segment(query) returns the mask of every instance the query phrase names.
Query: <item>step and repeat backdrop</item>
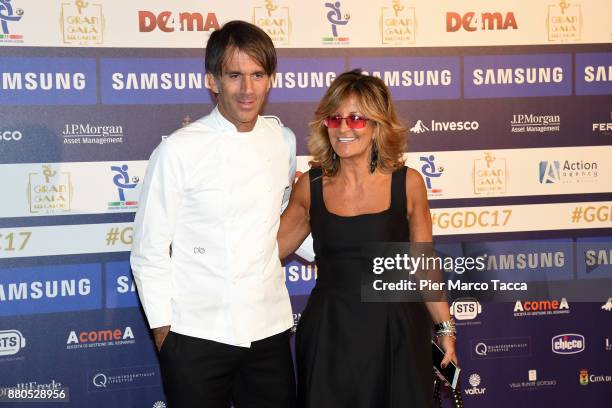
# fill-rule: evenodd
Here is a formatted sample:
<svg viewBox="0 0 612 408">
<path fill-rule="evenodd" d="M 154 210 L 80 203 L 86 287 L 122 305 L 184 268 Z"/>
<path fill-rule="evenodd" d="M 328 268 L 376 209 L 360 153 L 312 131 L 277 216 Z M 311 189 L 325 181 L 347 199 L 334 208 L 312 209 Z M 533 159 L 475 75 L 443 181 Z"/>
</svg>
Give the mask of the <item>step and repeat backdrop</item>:
<svg viewBox="0 0 612 408">
<path fill-rule="evenodd" d="M 323 92 L 338 74 L 357 67 L 383 79 L 393 92 L 399 114 L 409 130 L 407 164 L 422 173 L 427 186 L 436 241 L 445 254 L 487 254 L 489 271 L 520 281 L 559 283 L 568 290 L 504 302 L 485 301 L 468 292 L 453 301 L 452 310 L 459 327 L 458 350 L 463 373 L 461 389 L 467 407 L 556 406 L 608 407 L 612 398 L 612 24 L 612 4 L 607 0 L 503 0 L 241 1 L 0 0 L 0 387 L 68 391 L 63 406 L 163 408 L 166 404 L 154 347 L 134 287 L 129 264 L 133 219 L 149 154 L 168 135 L 211 111 L 213 102 L 204 82 L 204 48 L 210 33 L 232 18 L 254 22 L 269 33 L 278 48 L 279 66 L 264 114 L 276 116 L 297 135 L 299 173 L 308 170 L 307 125 Z M 317 275 L 308 247 L 287 259 L 284 268 L 297 323 Z"/>
</svg>

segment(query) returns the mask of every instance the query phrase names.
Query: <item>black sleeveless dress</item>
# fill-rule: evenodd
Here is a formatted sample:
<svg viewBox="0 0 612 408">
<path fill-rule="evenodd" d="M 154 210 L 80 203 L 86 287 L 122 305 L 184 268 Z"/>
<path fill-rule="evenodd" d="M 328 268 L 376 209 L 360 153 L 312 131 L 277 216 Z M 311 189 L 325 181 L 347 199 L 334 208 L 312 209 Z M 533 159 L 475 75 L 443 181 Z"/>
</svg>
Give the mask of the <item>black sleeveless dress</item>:
<svg viewBox="0 0 612 408">
<path fill-rule="evenodd" d="M 394 407 L 401 408 L 433 406 L 433 386 L 429 315 L 423 303 L 361 303 L 360 270 L 365 266 L 359 255 L 361 246 L 374 242 L 407 242 L 409 238 L 406 203 L 406 166 L 392 173 L 390 208 L 380 213 L 351 216 L 339 216 L 327 211 L 324 202 L 321 169 L 309 170 L 311 199 L 310 220 L 318 273 L 318 278 L 298 325 L 296 337 L 299 406 L 310 408 L 373 408 Z"/>
</svg>

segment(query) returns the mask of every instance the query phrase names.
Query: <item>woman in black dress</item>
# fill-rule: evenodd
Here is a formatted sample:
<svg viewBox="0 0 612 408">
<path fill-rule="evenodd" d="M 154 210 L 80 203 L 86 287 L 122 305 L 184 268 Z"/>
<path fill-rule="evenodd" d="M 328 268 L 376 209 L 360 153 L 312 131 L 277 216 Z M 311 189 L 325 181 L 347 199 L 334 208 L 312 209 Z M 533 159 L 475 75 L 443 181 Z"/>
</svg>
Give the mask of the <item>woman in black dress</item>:
<svg viewBox="0 0 612 408">
<path fill-rule="evenodd" d="M 289 204 L 282 216 L 279 232 L 279 250 L 281 259 L 294 251 L 308 234 L 312 233 L 318 273 L 317 281 L 298 325 L 296 340 L 299 405 L 307 408 L 432 407 L 433 383 L 430 339 L 432 321 L 441 325 L 438 341 L 446 353 L 443 365 L 456 360 L 454 330 L 447 302 L 366 303 L 361 301 L 361 280 L 359 271 L 363 264 L 360 253 L 362 246 L 374 242 L 432 242 L 432 226 L 424 183 L 419 173 L 404 166 L 405 128 L 399 124 L 389 90 L 380 79 L 352 71 L 341 75 L 333 82 L 320 103 L 310 127 L 309 149 L 313 158 L 310 171 L 300 177 L 293 190 Z"/>
</svg>

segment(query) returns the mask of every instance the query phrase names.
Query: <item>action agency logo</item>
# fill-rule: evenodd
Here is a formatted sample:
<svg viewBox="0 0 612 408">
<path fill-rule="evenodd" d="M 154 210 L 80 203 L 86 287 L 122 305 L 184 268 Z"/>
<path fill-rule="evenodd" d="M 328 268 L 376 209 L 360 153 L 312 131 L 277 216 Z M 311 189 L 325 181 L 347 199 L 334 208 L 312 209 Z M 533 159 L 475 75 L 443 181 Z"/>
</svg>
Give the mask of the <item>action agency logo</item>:
<svg viewBox="0 0 612 408">
<path fill-rule="evenodd" d="M 102 5 L 98 4 L 92 4 L 83 0 L 76 0 L 72 3 L 63 3 L 61 11 L 61 23 L 60 27 L 63 37 L 63 42 L 67 44 L 90 45 L 103 43 L 103 37 L 105 26 L 105 20 L 102 11 Z"/>
<path fill-rule="evenodd" d="M 464 389 L 465 394 L 473 396 L 481 395 L 485 394 L 486 390 L 486 387 L 479 388 L 480 384 L 481 386 L 482 381 L 481 377 L 479 374 L 473 373 L 468 377 L 468 381 L 471 387 L 472 388 L 468 388 Z"/>
<path fill-rule="evenodd" d="M 116 328 L 114 329 L 106 329 L 86 331 L 77 333 L 76 331 L 70 331 L 66 343 L 67 344 L 66 348 L 67 350 L 116 346 L 128 345 L 135 344 L 135 337 L 130 326 L 128 326 L 123 329 Z"/>
<path fill-rule="evenodd" d="M 585 350 L 585 339 L 583 335 L 577 334 L 563 334 L 552 337 L 552 351 L 557 354 L 563 354 L 563 355 L 580 353 Z"/>
<path fill-rule="evenodd" d="M 536 300 L 532 301 L 528 300 L 523 301 L 517 300 L 514 307 L 514 317 L 533 316 L 555 315 L 566 314 L 570 314 L 570 307 L 566 298 L 561 298 L 561 300 Z"/>
<path fill-rule="evenodd" d="M 539 182 L 542 184 L 549 184 L 562 183 L 566 184 L 573 183 L 578 183 L 593 182 L 597 180 L 599 175 L 598 170 L 599 165 L 598 162 L 591 162 L 580 160 L 571 161 L 567 160 L 561 162 L 557 160 L 539 161 Z"/>
<path fill-rule="evenodd" d="M 61 135 L 64 139 L 63 143 L 72 145 L 77 144 L 96 144 L 100 145 L 111 144 L 119 144 L 124 142 L 124 133 L 123 126 L 117 125 L 94 125 L 89 123 L 85 124 L 79 123 L 69 123 L 64 126 L 61 132 Z"/>
<path fill-rule="evenodd" d="M 22 333 L 18 330 L 2 330 L 0 333 L 0 356 L 10 356 L 18 354 L 20 350 L 26 347 L 26 340 Z"/>
<path fill-rule="evenodd" d="M 469 12 L 462 14 L 455 12 L 446 12 L 446 32 L 456 32 L 462 30 L 469 32 L 482 31 L 507 30 L 517 30 L 518 26 L 513 12 L 484 12 L 478 15 L 474 12 Z"/>
<path fill-rule="evenodd" d="M 350 18 L 350 14 L 346 12 L 344 14 L 341 10 L 341 1 L 337 1 L 333 3 L 329 2 L 324 3 L 326 9 L 328 9 L 326 16 L 328 22 L 331 26 L 331 36 L 322 37 L 323 45 L 348 45 L 350 42 L 350 38 L 346 36 L 340 36 L 338 28 L 340 26 L 346 26 L 349 22 Z"/>
<path fill-rule="evenodd" d="M 528 370 L 528 376 L 527 381 L 519 381 L 508 383 L 509 387 L 513 390 L 535 390 L 536 388 L 547 387 L 553 387 L 557 385 L 557 380 L 551 379 L 547 379 L 543 380 L 538 378 L 538 374 L 536 369 Z"/>
<path fill-rule="evenodd" d="M 158 14 L 150 11 L 142 10 L 138 12 L 139 24 L 139 31 L 143 33 L 152 32 L 156 30 L 167 33 L 171 33 L 177 31 L 186 32 L 200 32 L 221 29 L 217 19 L 216 13 L 212 12 L 207 13 L 206 17 L 202 14 L 198 12 L 184 12 L 174 13 L 170 11 L 164 11 Z"/>
<path fill-rule="evenodd" d="M 444 166 L 436 166 L 435 162 L 435 157 L 433 154 L 428 156 L 421 156 L 419 161 L 423 162 L 421 169 L 421 173 L 424 175 L 428 196 L 441 196 L 444 191 L 440 188 L 435 188 L 433 185 L 432 179 L 438 179 L 443 175 L 444 171 Z"/>
<path fill-rule="evenodd" d="M 561 125 L 560 115 L 544 115 L 522 114 L 513 114 L 511 122 L 511 133 L 533 133 L 556 132 L 560 131 L 560 123 Z"/>
<path fill-rule="evenodd" d="M 381 7 L 381 13 L 380 24 L 382 44 L 388 44 L 398 46 L 415 43 L 416 24 L 415 7 L 407 7 L 399 2 L 401 0 L 392 0 L 392 8 L 386 7 Z"/>
<path fill-rule="evenodd" d="M 491 195 L 498 194 L 505 194 L 506 190 L 508 175 L 506 160 L 505 158 L 497 158 L 490 152 L 484 152 L 484 158 L 474 159 L 473 170 L 473 177 L 474 193 Z"/>
<path fill-rule="evenodd" d="M 57 170 L 51 165 L 42 165 L 42 171 L 37 173 L 29 173 L 28 192 L 29 209 L 30 213 L 51 213 L 70 211 L 73 194 L 73 189 L 70 173 Z"/>
<path fill-rule="evenodd" d="M 289 45 L 292 26 L 290 16 L 289 7 L 280 7 L 271 0 L 265 0 L 265 6 L 254 7 L 253 12 L 253 24 L 257 25 L 268 34 L 276 46 L 283 45 Z"/>
<path fill-rule="evenodd" d="M 138 206 L 138 193 L 136 189 L 140 181 L 140 176 L 134 176 L 130 177 L 128 172 L 129 168 L 127 164 L 123 164 L 119 166 L 111 166 L 110 169 L 114 174 L 112 180 L 117 189 L 118 201 L 113 201 L 108 203 L 108 210 L 116 210 L 133 209 Z"/>
<path fill-rule="evenodd" d="M 13 9 L 12 0 L 0 0 L 0 26 L 2 30 L 0 34 L 0 42 L 9 43 L 23 43 L 23 35 L 12 32 L 10 28 L 15 23 L 19 22 L 22 18 L 24 13 L 23 9 L 19 8 Z"/>
<path fill-rule="evenodd" d="M 547 25 L 548 41 L 553 42 L 560 42 L 579 41 L 581 37 L 581 33 L 583 25 L 583 20 L 581 10 L 581 5 L 577 4 L 573 1 L 570 3 L 565 0 L 559 0 L 557 4 L 548 5 Z"/>
<path fill-rule="evenodd" d="M 478 300 L 474 298 L 460 298 L 453 301 L 453 302 L 450 308 L 450 314 L 458 321 L 456 325 L 465 325 L 474 322 L 464 322 L 466 321 L 473 320 L 482 313 L 482 307 Z"/>
</svg>

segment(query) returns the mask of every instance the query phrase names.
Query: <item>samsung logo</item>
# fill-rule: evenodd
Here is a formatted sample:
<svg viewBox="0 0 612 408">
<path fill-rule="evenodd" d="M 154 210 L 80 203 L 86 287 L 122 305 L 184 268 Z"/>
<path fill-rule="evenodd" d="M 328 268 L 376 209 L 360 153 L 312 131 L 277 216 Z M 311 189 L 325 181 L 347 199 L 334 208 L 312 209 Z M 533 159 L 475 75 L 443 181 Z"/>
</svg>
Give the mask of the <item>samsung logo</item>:
<svg viewBox="0 0 612 408">
<path fill-rule="evenodd" d="M 612 81 L 612 65 L 607 66 L 586 66 L 584 69 L 584 80 L 589 83 L 594 82 L 608 82 Z"/>
<path fill-rule="evenodd" d="M 285 88 L 289 89 L 298 88 L 304 89 L 309 88 L 327 88 L 336 77 L 336 73 L 331 71 L 325 72 L 279 72 L 274 75 L 272 79 L 272 88 Z"/>
<path fill-rule="evenodd" d="M 473 75 L 473 85 L 516 84 L 534 84 L 561 83 L 564 78 L 563 67 L 542 67 L 524 68 L 520 67 L 518 68 L 504 68 L 474 69 L 472 73 Z"/>
<path fill-rule="evenodd" d="M 558 251 L 556 252 L 524 253 L 489 255 L 487 259 L 487 270 L 503 270 L 526 269 L 533 269 L 557 267 L 557 268 L 565 266 L 565 256 L 564 252 Z"/>
<path fill-rule="evenodd" d="M 74 279 L 46 281 L 36 281 L 28 283 L 24 282 L 18 283 L 0 284 L 0 301 L 14 301 L 32 299 L 49 299 L 61 297 L 88 296 L 91 292 L 91 283 L 89 279 L 83 278 L 78 280 Z"/>
<path fill-rule="evenodd" d="M 397 87 L 401 86 L 406 87 L 416 86 L 414 87 L 433 86 L 448 86 L 452 84 L 453 80 L 452 72 L 446 68 L 441 70 L 407 70 L 401 71 L 397 70 L 391 71 L 373 71 L 370 73 L 364 70 L 364 74 L 373 76 L 382 79 L 388 87 Z"/>
<path fill-rule="evenodd" d="M 50 90 L 84 90 L 87 85 L 85 73 L 77 72 L 72 73 L 54 72 L 29 72 L 25 73 L 13 72 L 2 72 L 2 90 Z"/>
<path fill-rule="evenodd" d="M 175 89 L 179 90 L 188 89 L 204 89 L 203 77 L 202 73 L 189 72 L 161 73 L 122 73 L 116 72 L 112 74 L 112 89 L 117 90 L 171 90 Z"/>
</svg>

